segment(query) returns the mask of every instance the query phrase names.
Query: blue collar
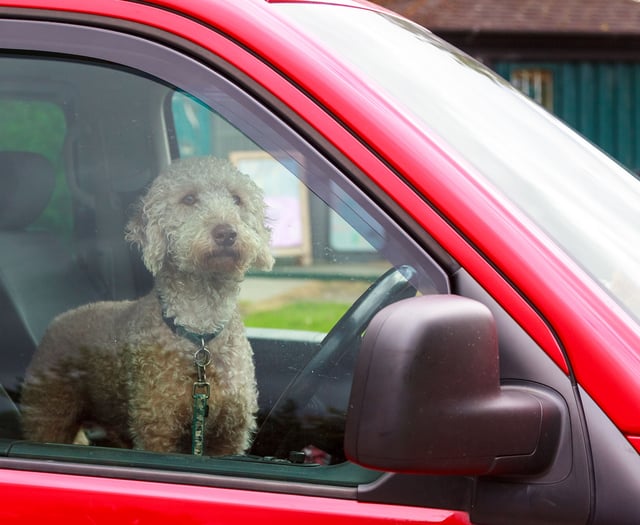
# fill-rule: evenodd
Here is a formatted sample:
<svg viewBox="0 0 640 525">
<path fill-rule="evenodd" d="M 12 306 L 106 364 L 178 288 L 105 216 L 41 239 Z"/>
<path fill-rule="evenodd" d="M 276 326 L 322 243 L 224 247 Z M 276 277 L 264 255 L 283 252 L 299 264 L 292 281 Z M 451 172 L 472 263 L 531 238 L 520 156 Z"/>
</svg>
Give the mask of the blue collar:
<svg viewBox="0 0 640 525">
<path fill-rule="evenodd" d="M 214 332 L 200 334 L 192 332 L 180 325 L 176 325 L 174 317 L 167 317 L 163 312 L 162 316 L 163 320 L 173 333 L 194 343 L 195 345 L 200 346 L 209 342 L 218 336 L 224 329 L 224 325 Z"/>
</svg>

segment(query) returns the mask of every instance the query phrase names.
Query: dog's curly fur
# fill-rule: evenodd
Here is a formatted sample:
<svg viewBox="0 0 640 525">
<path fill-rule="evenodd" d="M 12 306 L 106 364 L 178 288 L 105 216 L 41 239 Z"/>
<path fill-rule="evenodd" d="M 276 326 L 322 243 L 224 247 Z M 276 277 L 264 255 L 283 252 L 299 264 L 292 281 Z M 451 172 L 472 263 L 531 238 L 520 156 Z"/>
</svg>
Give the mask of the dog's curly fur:
<svg viewBox="0 0 640 525">
<path fill-rule="evenodd" d="M 163 320 L 163 314 L 193 333 L 211 333 L 223 328 L 219 335 L 207 344 L 213 358 L 206 371 L 211 390 L 205 434 L 205 453 L 209 455 L 240 454 L 248 448 L 254 430 L 257 394 L 252 353 L 237 306 L 239 284 L 248 268 L 271 269 L 274 260 L 269 250 L 270 231 L 265 225 L 265 206 L 261 190 L 227 161 L 208 157 L 177 161 L 154 181 L 127 227 L 126 238 L 141 248 L 143 261 L 155 278 L 154 290 L 140 300 L 92 303 L 62 314 L 51 323 L 27 371 L 22 395 L 23 427 L 25 438 L 45 442 L 72 443 L 80 427 L 90 421 L 106 431 L 108 444 L 162 452 L 189 452 L 191 440 L 192 390 L 196 375 L 194 356 L 197 346 L 186 338 L 175 334 Z"/>
</svg>

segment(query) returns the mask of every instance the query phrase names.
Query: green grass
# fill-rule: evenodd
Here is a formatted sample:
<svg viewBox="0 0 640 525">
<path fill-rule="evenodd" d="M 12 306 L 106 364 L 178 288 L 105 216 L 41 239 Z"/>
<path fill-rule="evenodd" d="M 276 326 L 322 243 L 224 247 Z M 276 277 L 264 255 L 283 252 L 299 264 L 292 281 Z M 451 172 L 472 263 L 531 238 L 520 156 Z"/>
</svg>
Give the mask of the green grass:
<svg viewBox="0 0 640 525">
<path fill-rule="evenodd" d="M 349 304 L 330 302 L 296 301 L 285 305 L 277 309 L 257 311 L 244 315 L 245 326 L 317 331 L 322 332 L 328 332 L 336 323 L 349 307 Z"/>
</svg>

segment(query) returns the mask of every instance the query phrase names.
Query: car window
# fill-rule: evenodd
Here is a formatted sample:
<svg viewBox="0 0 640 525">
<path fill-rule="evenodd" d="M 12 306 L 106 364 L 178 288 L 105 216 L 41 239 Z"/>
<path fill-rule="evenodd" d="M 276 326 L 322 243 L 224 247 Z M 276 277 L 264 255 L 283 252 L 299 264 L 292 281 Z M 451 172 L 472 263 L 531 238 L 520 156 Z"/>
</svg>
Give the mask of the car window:
<svg viewBox="0 0 640 525">
<path fill-rule="evenodd" d="M 89 57 L 71 49 L 65 55 L 7 54 L 0 56 L 0 101 L 13 112 L 14 125 L 3 129 L 0 146 L 4 206 L 0 226 L 0 308 L 2 315 L 0 434 L 6 455 L 108 465 L 158 467 L 162 469 L 352 485 L 373 474 L 345 462 L 342 440 L 353 366 L 368 319 L 385 304 L 418 294 L 447 293 L 447 277 L 414 241 L 405 235 L 343 172 L 276 116 L 222 76 L 157 45 L 104 32 L 102 47 Z M 146 52 L 157 60 L 141 61 Z"/>
<path fill-rule="evenodd" d="M 494 186 L 496 195 L 502 194 L 523 211 L 622 305 L 640 319 L 639 282 L 636 269 L 640 260 L 640 239 L 638 234 L 640 182 L 616 162 L 594 148 L 586 147 L 584 139 L 551 117 L 496 74 L 441 40 L 420 26 L 392 15 L 374 12 L 337 14 L 333 5 L 283 3 L 278 7 L 308 33 L 319 39 L 323 46 L 339 52 L 340 57 L 365 76 L 368 84 L 393 98 L 392 104 L 406 111 L 407 117 L 430 129 L 477 170 L 477 174 Z M 415 63 L 428 64 L 428 67 L 414 68 Z"/>
<path fill-rule="evenodd" d="M 55 185 L 50 200 L 42 214 L 29 228 L 36 229 L 43 229 L 69 233 L 71 224 L 69 217 L 70 195 L 64 180 L 64 168 L 62 164 L 66 121 L 63 108 L 57 102 L 35 99 L 15 98 L 9 94 L 5 98 L 0 96 L 0 115 L 4 116 L 0 130 L 0 151 L 12 152 L 16 150 L 40 154 L 51 163 L 55 172 Z"/>
</svg>

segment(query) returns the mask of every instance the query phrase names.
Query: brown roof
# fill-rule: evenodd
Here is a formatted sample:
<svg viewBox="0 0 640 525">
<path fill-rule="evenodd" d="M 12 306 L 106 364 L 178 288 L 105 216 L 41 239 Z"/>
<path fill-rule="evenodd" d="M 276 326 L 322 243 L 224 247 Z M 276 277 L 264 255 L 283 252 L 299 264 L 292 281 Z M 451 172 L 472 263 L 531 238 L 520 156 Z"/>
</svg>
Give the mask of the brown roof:
<svg viewBox="0 0 640 525">
<path fill-rule="evenodd" d="M 581 33 L 640 34 L 640 0 L 374 0 L 379 4 L 399 13 L 436 32 L 458 31 L 479 32 L 511 32 L 516 31 Z"/>
</svg>

